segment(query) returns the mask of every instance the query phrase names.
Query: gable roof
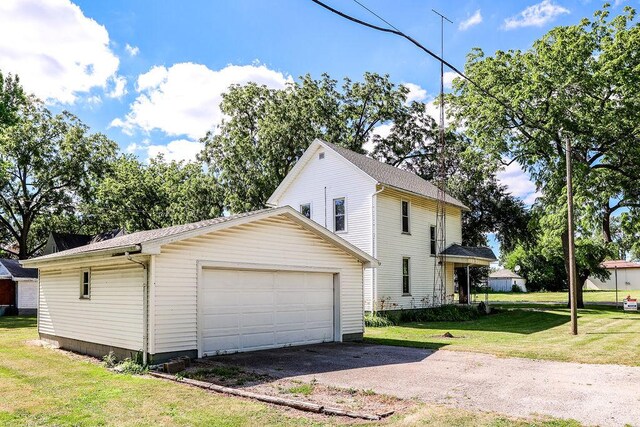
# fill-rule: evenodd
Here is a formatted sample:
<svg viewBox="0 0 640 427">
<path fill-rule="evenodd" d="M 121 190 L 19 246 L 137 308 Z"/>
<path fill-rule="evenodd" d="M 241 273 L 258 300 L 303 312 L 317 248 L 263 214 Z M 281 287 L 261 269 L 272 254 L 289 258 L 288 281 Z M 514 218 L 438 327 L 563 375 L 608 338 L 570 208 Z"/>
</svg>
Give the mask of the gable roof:
<svg viewBox="0 0 640 427">
<path fill-rule="evenodd" d="M 636 262 L 629 261 L 623 260 L 608 260 L 610 261 L 605 261 L 601 263 L 602 267 L 609 269 L 615 269 L 613 268 L 623 269 L 636 268 L 640 268 L 640 263 Z"/>
<path fill-rule="evenodd" d="M 121 236 L 125 234 L 123 229 L 115 229 L 93 235 L 66 233 L 60 233 L 52 232 L 51 237 L 55 245 L 56 252 L 64 251 L 97 242 L 110 239 Z"/>
<path fill-rule="evenodd" d="M 485 247 L 476 247 L 464 246 L 456 244 L 452 244 L 443 251 L 442 250 L 441 255 L 458 257 L 477 258 L 495 261 L 498 261 L 494 253 L 491 248 Z"/>
<path fill-rule="evenodd" d="M 522 277 L 516 273 L 508 269 L 501 269 L 489 274 L 488 278 L 507 278 L 522 279 Z"/>
<path fill-rule="evenodd" d="M 313 146 L 318 144 L 333 151 L 345 159 L 374 180 L 380 184 L 383 185 L 432 199 L 437 200 L 438 196 L 438 188 L 432 183 L 411 172 L 403 170 L 388 164 L 384 163 L 342 147 L 316 138 L 305 153 L 305 155 L 312 150 Z M 278 187 L 268 201 L 270 202 L 287 188 L 290 183 L 286 178 Z M 447 194 L 445 198 L 446 203 L 465 209 L 469 210 L 462 202 Z M 302 165 L 306 159 L 301 158 L 289 174 L 293 175 L 297 175 L 302 167 L 298 167 L 298 164 Z"/>
<path fill-rule="evenodd" d="M 315 233 L 320 237 L 334 244 L 368 265 L 379 265 L 377 260 L 345 240 L 327 230 L 288 206 L 277 208 L 270 208 L 186 224 L 163 228 L 132 233 L 59 252 L 27 260 L 22 260 L 22 265 L 32 265 L 36 266 L 44 262 L 103 253 L 126 252 L 158 253 L 153 251 L 157 246 L 181 240 L 225 228 L 279 215 L 284 215 L 293 220 L 304 228 Z"/>
<path fill-rule="evenodd" d="M 38 273 L 37 269 L 33 268 L 25 268 L 21 266 L 19 260 L 7 259 L 0 259 L 0 263 L 5 271 L 6 270 L 11 277 L 9 277 L 13 280 L 22 279 L 38 279 Z"/>
</svg>

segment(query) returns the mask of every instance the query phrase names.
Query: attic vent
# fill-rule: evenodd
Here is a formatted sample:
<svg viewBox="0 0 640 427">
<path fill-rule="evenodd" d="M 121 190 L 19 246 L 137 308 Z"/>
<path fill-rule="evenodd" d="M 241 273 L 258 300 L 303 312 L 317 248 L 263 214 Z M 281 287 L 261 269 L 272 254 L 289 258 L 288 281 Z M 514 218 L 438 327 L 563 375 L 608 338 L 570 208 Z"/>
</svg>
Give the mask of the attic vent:
<svg viewBox="0 0 640 427">
<path fill-rule="evenodd" d="M 318 156 L 318 157 L 320 160 L 324 159 L 325 155 L 325 153 L 324 152 L 320 152 Z"/>
</svg>

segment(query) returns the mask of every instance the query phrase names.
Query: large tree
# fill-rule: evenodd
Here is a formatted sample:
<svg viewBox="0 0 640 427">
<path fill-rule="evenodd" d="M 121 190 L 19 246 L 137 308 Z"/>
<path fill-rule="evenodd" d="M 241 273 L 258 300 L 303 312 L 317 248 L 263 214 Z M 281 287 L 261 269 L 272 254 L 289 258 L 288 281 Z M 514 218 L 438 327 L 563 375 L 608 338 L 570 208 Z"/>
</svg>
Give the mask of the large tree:
<svg viewBox="0 0 640 427">
<path fill-rule="evenodd" d="M 465 69 L 467 76 L 479 86 L 491 92 L 493 98 L 467 81 L 458 80 L 454 83 L 453 112 L 469 136 L 483 149 L 499 158 L 506 157 L 521 164 L 544 192 L 542 203 L 557 204 L 555 211 L 560 212 L 565 186 L 564 147 L 568 139 L 571 143 L 578 220 L 583 232 L 590 232 L 589 223 L 597 222 L 604 244 L 611 241 L 610 218 L 625 208 L 640 206 L 640 192 L 635 181 L 640 167 L 640 26 L 634 22 L 636 12 L 627 6 L 623 14 L 609 19 L 608 4 L 591 19 L 583 19 L 578 25 L 557 27 L 535 42 L 529 50 L 498 51 L 492 56 L 486 56 L 479 48 L 470 53 Z M 563 251 L 567 253 L 568 241 L 565 222 L 561 224 Z M 578 304 L 582 306 L 582 296 L 579 292 Z"/>
<path fill-rule="evenodd" d="M 0 188 L 0 223 L 4 232 L 2 244 L 6 252 L 21 259 L 33 256 L 45 243 L 49 225 L 62 215 L 73 215 L 80 200 L 90 197 L 95 180 L 102 175 L 115 155 L 117 145 L 101 134 L 90 134 L 87 127 L 78 118 L 67 112 L 54 115 L 36 98 L 28 96 L 13 110 L 10 122 L 0 127 L 0 163 L 4 172 Z"/>
<path fill-rule="evenodd" d="M 263 207 L 267 199 L 291 169 L 313 139 L 319 137 L 360 152 L 376 126 L 394 119 L 398 113 L 406 109 L 406 87 L 392 84 L 388 77 L 366 73 L 363 82 L 354 82 L 345 78 L 341 87 L 327 75 L 318 80 L 305 76 L 281 90 L 274 90 L 251 83 L 244 86 L 234 86 L 224 95 L 220 110 L 228 117 L 219 127 L 204 138 L 205 148 L 202 156 L 208 163 L 209 169 L 225 188 L 225 206 L 231 213 Z"/>
<path fill-rule="evenodd" d="M 121 155 L 111 166 L 109 171 L 96 182 L 93 197 L 82 204 L 80 221 L 76 224 L 77 230 L 89 233 L 96 233 L 110 229 L 123 228 L 130 232 L 152 229 L 193 222 L 222 216 L 222 194 L 215 178 L 204 171 L 201 162 L 169 162 L 160 157 L 150 159 L 148 163 L 142 163 L 135 157 L 128 155 Z"/>
</svg>

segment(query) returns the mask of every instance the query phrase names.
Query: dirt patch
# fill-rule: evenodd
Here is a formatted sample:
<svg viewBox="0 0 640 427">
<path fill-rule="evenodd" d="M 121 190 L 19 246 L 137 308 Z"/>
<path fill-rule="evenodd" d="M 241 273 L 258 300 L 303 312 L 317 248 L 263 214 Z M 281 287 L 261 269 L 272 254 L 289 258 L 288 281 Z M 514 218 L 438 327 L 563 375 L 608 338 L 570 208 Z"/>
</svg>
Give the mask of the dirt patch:
<svg viewBox="0 0 640 427">
<path fill-rule="evenodd" d="M 347 411 L 377 415 L 385 415 L 407 410 L 415 405 L 414 401 L 377 393 L 372 390 L 364 390 L 352 388 L 343 388 L 322 384 L 315 380 L 307 381 L 284 378 L 276 378 L 269 375 L 254 372 L 235 366 L 209 361 L 197 361 L 192 366 L 178 376 L 185 377 L 223 386 L 237 388 L 259 394 L 312 403 L 323 406 L 342 409 Z"/>
</svg>

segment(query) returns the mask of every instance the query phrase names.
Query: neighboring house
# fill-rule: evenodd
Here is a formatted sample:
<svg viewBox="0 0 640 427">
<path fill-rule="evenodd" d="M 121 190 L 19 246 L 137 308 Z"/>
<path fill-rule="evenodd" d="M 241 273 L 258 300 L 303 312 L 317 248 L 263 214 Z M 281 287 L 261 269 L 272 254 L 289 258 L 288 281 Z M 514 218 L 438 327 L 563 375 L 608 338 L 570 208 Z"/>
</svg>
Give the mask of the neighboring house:
<svg viewBox="0 0 640 427">
<path fill-rule="evenodd" d="M 490 273 L 488 279 L 488 285 L 493 291 L 506 292 L 510 292 L 513 290 L 513 286 L 517 286 L 522 292 L 527 292 L 526 285 L 526 279 L 514 272 L 508 269 L 503 269 Z"/>
<path fill-rule="evenodd" d="M 263 210 L 155 230 L 138 232 L 24 261 L 22 265 L 39 268 L 39 288 L 38 331 L 41 338 L 65 348 L 97 356 L 113 351 L 122 358 L 140 350 L 145 360 L 157 362 L 181 355 L 200 356 L 322 342 L 362 339 L 363 330 L 363 272 L 379 263 L 371 256 L 288 207 Z"/>
<path fill-rule="evenodd" d="M 0 259 L 0 307 L 3 307 L 0 311 L 10 314 L 27 315 L 32 315 L 36 314 L 37 304 L 37 283 L 38 273 L 37 269 L 29 268 L 25 268 L 20 265 L 19 261 L 11 259 Z"/>
<path fill-rule="evenodd" d="M 603 281 L 594 277 L 589 277 L 585 283 L 585 288 L 593 290 L 612 290 L 616 289 L 616 279 L 617 281 L 617 289 L 623 292 L 633 290 L 640 290 L 640 263 L 621 260 L 603 261 L 602 266 L 608 270 L 610 274 L 609 278 Z"/>
<path fill-rule="evenodd" d="M 94 235 L 67 233 L 59 233 L 51 232 L 43 251 L 44 255 L 55 253 L 66 250 L 110 239 L 124 235 L 125 231 L 122 229 L 116 229 Z"/>
<path fill-rule="evenodd" d="M 379 260 L 382 264 L 378 269 L 365 271 L 364 282 L 365 311 L 417 308 L 434 305 L 434 294 L 439 293 L 435 272 L 436 262 L 444 262 L 446 275 L 446 293 L 449 301 L 453 301 L 454 285 L 454 268 L 475 265 L 487 266 L 496 259 L 491 249 L 462 247 L 462 211 L 469 208 L 451 196 L 446 195 L 446 246 L 451 246 L 442 254 L 437 254 L 436 231 L 437 187 L 416 175 L 327 142 L 315 139 L 266 203 L 271 206 L 290 206 Z"/>
</svg>

